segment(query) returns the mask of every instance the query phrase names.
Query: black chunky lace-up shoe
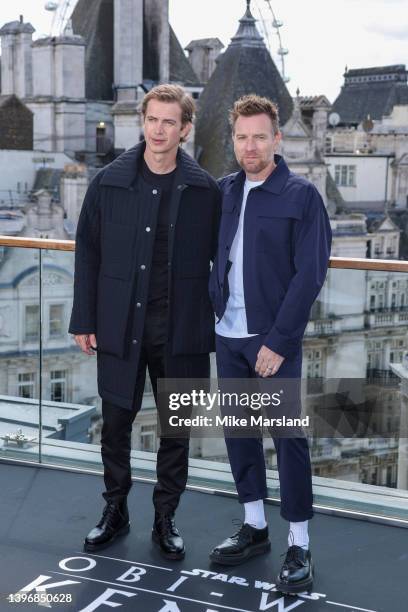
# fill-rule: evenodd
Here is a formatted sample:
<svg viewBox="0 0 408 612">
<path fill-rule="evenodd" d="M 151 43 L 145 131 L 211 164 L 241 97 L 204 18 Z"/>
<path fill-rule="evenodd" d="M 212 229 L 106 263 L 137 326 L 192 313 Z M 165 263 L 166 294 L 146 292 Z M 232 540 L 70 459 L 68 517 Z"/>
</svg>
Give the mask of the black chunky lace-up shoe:
<svg viewBox="0 0 408 612">
<path fill-rule="evenodd" d="M 158 546 L 162 555 L 163 556 L 168 559 L 177 560 L 183 559 L 185 555 L 185 548 L 183 540 L 175 524 L 174 513 L 166 513 L 162 514 L 155 512 L 155 519 L 152 531 L 152 539 Z"/>
<path fill-rule="evenodd" d="M 285 559 L 280 572 L 277 578 L 276 589 L 285 594 L 294 595 L 304 591 L 311 590 L 313 583 L 313 568 L 311 555 L 310 551 L 295 545 L 293 545 L 288 548 Z"/>
<path fill-rule="evenodd" d="M 214 548 L 210 554 L 210 561 L 224 565 L 237 565 L 256 555 L 265 553 L 270 550 L 271 544 L 268 535 L 268 527 L 261 529 L 257 529 L 246 523 L 243 523 L 238 531 L 230 537 Z"/>
<path fill-rule="evenodd" d="M 102 517 L 96 527 L 91 530 L 85 540 L 84 545 L 85 552 L 93 552 L 109 546 L 118 536 L 128 534 L 130 527 L 129 518 L 126 500 L 122 502 L 116 502 L 112 501 L 107 503 L 103 511 Z"/>
</svg>

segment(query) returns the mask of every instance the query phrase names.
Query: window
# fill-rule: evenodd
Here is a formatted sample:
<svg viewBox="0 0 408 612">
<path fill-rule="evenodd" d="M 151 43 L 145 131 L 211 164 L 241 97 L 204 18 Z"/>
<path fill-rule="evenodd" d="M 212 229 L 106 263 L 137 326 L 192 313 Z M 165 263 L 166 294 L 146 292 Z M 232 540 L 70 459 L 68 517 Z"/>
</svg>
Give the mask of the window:
<svg viewBox="0 0 408 612">
<path fill-rule="evenodd" d="M 25 341 L 34 341 L 39 339 L 40 315 L 39 305 L 27 305 L 25 308 L 25 331 L 24 335 L 25 337 Z"/>
<path fill-rule="evenodd" d="M 140 447 L 142 451 L 154 452 L 156 451 L 157 431 L 156 425 L 141 425 L 141 432 L 140 436 L 141 440 L 141 447 Z"/>
<path fill-rule="evenodd" d="M 323 365 L 322 352 L 319 350 L 313 350 L 308 353 L 307 370 L 307 394 L 317 394 L 323 392 L 323 380 L 322 375 Z"/>
<path fill-rule="evenodd" d="M 351 186 L 356 187 L 356 165 L 335 165 L 335 182 L 337 186 Z"/>
<path fill-rule="evenodd" d="M 34 398 L 35 394 L 35 372 L 30 372 L 28 373 L 22 373 L 18 374 L 18 396 L 25 398 Z"/>
<path fill-rule="evenodd" d="M 144 394 L 148 394 L 152 395 L 153 393 L 153 389 L 149 374 L 148 376 L 147 374 L 146 378 L 144 390 Z"/>
<path fill-rule="evenodd" d="M 51 371 L 51 401 L 62 402 L 66 402 L 66 371 L 62 370 Z"/>
<path fill-rule="evenodd" d="M 59 337 L 63 335 L 64 304 L 54 304 L 50 305 L 49 312 L 49 337 Z"/>
<path fill-rule="evenodd" d="M 348 181 L 348 185 L 351 186 L 356 186 L 356 166 L 352 165 L 351 165 L 347 168 L 349 168 Z"/>
</svg>

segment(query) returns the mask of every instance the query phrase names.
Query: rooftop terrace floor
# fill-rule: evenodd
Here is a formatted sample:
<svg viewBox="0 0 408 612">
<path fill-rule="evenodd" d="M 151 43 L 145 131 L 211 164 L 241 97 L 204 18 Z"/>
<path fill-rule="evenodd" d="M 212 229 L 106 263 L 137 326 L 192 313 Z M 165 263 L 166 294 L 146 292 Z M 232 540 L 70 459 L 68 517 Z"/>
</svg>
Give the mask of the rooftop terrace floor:
<svg viewBox="0 0 408 612">
<path fill-rule="evenodd" d="M 310 524 L 310 545 L 316 569 L 313 592 L 295 597 L 284 596 L 275 590 L 273 585 L 287 549 L 287 523 L 280 517 L 279 507 L 267 504 L 266 509 L 273 551 L 233 569 L 212 565 L 208 558 L 209 550 L 235 530 L 232 519 L 242 519 L 242 510 L 236 500 L 221 495 L 190 491 L 185 492 L 177 514 L 177 524 L 185 539 L 187 551 L 184 561 L 174 562 L 164 560 L 153 546 L 150 537 L 153 514 L 151 499 L 152 484 L 135 481 L 129 496 L 131 534 L 117 540 L 113 545 L 97 554 L 83 553 L 83 538 L 99 519 L 103 505 L 103 480 L 101 476 L 33 466 L 17 465 L 0 460 L 0 611 L 48 609 L 35 603 L 9 603 L 6 596 L 32 584 L 64 583 L 48 589 L 47 593 L 72 595 L 72 602 L 50 602 L 51 609 L 87 612 L 112 609 L 114 601 L 121 605 L 113 609 L 142 612 L 223 612 L 227 610 L 251 612 L 266 610 L 285 612 L 296 608 L 302 612 L 343 611 L 407 612 L 408 608 L 408 531 L 403 528 L 316 513 Z M 105 593 L 112 605 L 98 599 Z"/>
</svg>

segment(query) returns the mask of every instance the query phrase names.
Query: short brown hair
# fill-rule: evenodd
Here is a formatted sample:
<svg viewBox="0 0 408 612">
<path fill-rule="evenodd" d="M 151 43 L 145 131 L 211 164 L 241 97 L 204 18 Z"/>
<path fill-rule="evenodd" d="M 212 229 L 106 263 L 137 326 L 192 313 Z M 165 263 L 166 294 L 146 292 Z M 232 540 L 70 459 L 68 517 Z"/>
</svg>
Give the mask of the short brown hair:
<svg viewBox="0 0 408 612">
<path fill-rule="evenodd" d="M 267 98 L 259 96 L 255 94 L 250 94 L 241 97 L 235 102 L 232 110 L 230 111 L 229 118 L 232 129 L 234 130 L 235 124 L 239 116 L 244 116 L 248 117 L 260 114 L 267 114 L 271 120 L 274 134 L 279 133 L 279 114 L 277 105 Z"/>
<path fill-rule="evenodd" d="M 180 105 L 182 112 L 182 124 L 192 123 L 194 117 L 195 107 L 194 99 L 179 85 L 167 84 L 162 84 L 154 87 L 146 94 L 142 102 L 141 110 L 143 117 L 145 117 L 148 103 L 153 99 L 158 101 L 171 103 L 172 102 L 176 102 Z"/>
</svg>

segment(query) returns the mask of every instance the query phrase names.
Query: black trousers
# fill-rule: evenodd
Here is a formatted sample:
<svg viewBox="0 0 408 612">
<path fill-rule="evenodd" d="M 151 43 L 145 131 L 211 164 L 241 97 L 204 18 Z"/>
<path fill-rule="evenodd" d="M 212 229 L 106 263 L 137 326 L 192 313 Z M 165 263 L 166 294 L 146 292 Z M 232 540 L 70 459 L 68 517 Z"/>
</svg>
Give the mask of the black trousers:
<svg viewBox="0 0 408 612">
<path fill-rule="evenodd" d="M 210 363 L 208 354 L 171 356 L 167 344 L 167 312 L 148 312 L 146 317 L 142 347 L 136 377 L 135 395 L 132 410 L 127 410 L 104 400 L 102 402 L 102 410 L 103 422 L 101 440 L 101 451 L 104 468 L 104 478 L 106 490 L 103 495 L 106 501 L 121 501 L 126 498 L 132 485 L 130 461 L 132 424 L 141 406 L 146 376 L 146 367 L 148 369 L 157 406 L 157 378 L 210 378 Z M 157 512 L 174 512 L 187 483 L 188 470 L 189 438 L 169 438 L 161 437 L 156 464 L 157 481 L 153 493 L 153 502 Z"/>
</svg>

